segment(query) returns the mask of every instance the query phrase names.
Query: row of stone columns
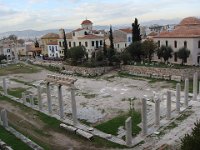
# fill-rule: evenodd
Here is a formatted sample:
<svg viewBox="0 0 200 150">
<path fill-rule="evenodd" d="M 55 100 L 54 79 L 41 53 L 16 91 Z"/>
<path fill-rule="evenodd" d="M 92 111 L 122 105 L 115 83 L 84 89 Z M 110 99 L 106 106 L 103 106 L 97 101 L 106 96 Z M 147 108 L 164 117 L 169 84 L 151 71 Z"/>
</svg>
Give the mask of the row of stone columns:
<svg viewBox="0 0 200 150">
<path fill-rule="evenodd" d="M 77 110 L 76 105 L 75 94 L 75 90 L 76 90 L 73 84 L 70 88 L 71 92 L 71 100 L 72 112 L 73 124 L 76 125 L 77 123 Z M 59 114 L 61 119 L 64 119 L 64 106 L 62 92 L 62 85 L 58 85 L 58 94 L 59 110 Z M 47 94 L 48 110 L 49 114 L 52 114 L 52 105 L 50 88 L 50 84 L 49 82 L 45 85 L 47 85 Z M 40 110 L 42 110 L 42 106 L 41 93 L 39 91 L 41 91 L 38 86 L 38 95 L 39 106 Z"/>
</svg>

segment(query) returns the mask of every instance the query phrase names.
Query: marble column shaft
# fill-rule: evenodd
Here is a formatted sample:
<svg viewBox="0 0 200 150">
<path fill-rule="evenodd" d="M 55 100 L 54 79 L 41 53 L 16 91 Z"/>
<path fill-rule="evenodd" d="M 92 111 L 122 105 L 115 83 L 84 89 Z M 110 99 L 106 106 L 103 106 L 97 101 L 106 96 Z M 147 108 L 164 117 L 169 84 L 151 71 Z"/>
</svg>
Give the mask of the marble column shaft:
<svg viewBox="0 0 200 150">
<path fill-rule="evenodd" d="M 60 118 L 63 119 L 64 117 L 64 109 L 63 100 L 62 91 L 62 87 L 60 84 L 58 87 L 58 94 L 59 106 L 60 114 Z"/>
<path fill-rule="evenodd" d="M 49 114 L 52 114 L 52 108 L 51 95 L 50 87 L 50 83 L 47 83 L 47 87 L 46 88 L 47 92 L 47 96 L 48 110 Z"/>
<path fill-rule="evenodd" d="M 125 122 L 126 136 L 126 144 L 127 146 L 131 146 L 132 144 L 132 119 L 130 116 Z"/>
<path fill-rule="evenodd" d="M 37 87 L 38 100 L 39 110 L 42 111 L 42 103 L 41 92 L 41 88 L 39 84 Z"/>
<path fill-rule="evenodd" d="M 75 89 L 74 84 L 71 88 L 71 101 L 72 109 L 72 113 L 73 121 L 74 125 L 76 125 L 78 120 L 77 119 L 77 110 L 76 106 L 75 93 Z"/>
<path fill-rule="evenodd" d="M 167 119 L 171 119 L 171 91 L 167 91 L 167 108 L 166 117 Z"/>
<path fill-rule="evenodd" d="M 6 78 L 3 78 L 3 86 L 4 94 L 7 95 L 8 95 L 7 91 L 7 87 Z"/>
<path fill-rule="evenodd" d="M 4 110 L 1 110 L 1 118 L 3 125 L 3 127 L 8 127 L 8 122 L 7 113 L 6 109 L 2 109 Z"/>
<path fill-rule="evenodd" d="M 196 73 L 198 72 L 194 73 L 193 80 L 193 100 L 196 101 L 197 99 L 197 90 L 198 86 L 197 88 L 198 84 L 198 73 Z"/>
<path fill-rule="evenodd" d="M 147 134 L 147 99 L 146 98 L 142 98 L 142 111 L 141 109 L 142 115 L 142 134 L 145 135 Z"/>
<path fill-rule="evenodd" d="M 26 93 L 23 92 L 22 95 L 23 104 L 26 104 Z"/>
<path fill-rule="evenodd" d="M 181 88 L 180 83 L 177 83 L 176 88 L 176 110 L 179 114 L 180 110 L 180 102 L 181 94 L 180 96 Z"/>
<path fill-rule="evenodd" d="M 188 101 L 189 95 L 188 97 L 189 91 L 189 79 L 185 79 L 185 85 L 184 94 L 185 92 L 184 99 L 184 107 L 188 107 Z"/>
<path fill-rule="evenodd" d="M 155 126 L 160 126 L 160 98 L 155 98 Z"/>
</svg>

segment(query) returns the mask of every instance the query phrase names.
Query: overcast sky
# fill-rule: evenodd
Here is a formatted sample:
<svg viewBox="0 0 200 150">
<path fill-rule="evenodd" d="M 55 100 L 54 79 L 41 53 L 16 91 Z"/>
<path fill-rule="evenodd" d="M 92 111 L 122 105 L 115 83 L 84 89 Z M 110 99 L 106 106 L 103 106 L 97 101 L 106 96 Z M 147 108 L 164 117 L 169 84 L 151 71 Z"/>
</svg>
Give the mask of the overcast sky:
<svg viewBox="0 0 200 150">
<path fill-rule="evenodd" d="M 61 28 L 70 28 L 79 27 L 81 21 L 85 19 L 86 17 L 92 21 L 93 21 L 94 25 L 103 25 L 128 24 L 132 22 L 136 16 L 139 20 L 139 22 L 144 22 L 152 20 L 182 18 L 190 16 L 200 16 L 200 0 L 0 0 L 0 32 L 4 32 L 12 30 L 19 30 L 34 29 L 39 30 Z"/>
</svg>

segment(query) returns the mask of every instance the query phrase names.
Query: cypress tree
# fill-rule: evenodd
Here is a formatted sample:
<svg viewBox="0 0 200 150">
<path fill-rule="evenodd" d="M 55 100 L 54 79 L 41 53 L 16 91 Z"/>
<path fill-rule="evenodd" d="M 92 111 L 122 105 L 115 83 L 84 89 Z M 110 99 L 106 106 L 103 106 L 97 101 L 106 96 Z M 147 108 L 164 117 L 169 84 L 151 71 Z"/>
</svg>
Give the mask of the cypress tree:
<svg viewBox="0 0 200 150">
<path fill-rule="evenodd" d="M 63 41 L 64 51 L 64 60 L 68 59 L 67 58 L 67 53 L 68 47 L 66 37 L 65 30 L 63 28 L 63 32 L 64 36 L 63 34 L 64 43 Z"/>
<path fill-rule="evenodd" d="M 140 25 L 138 24 L 138 20 L 136 17 L 134 23 L 132 23 L 132 43 L 136 42 L 137 41 L 141 41 L 140 28 L 139 29 Z"/>
<path fill-rule="evenodd" d="M 112 26 L 110 26 L 110 32 L 109 30 L 110 35 L 109 33 L 110 46 L 111 47 L 109 48 L 114 50 L 113 35 L 112 30 Z"/>
</svg>

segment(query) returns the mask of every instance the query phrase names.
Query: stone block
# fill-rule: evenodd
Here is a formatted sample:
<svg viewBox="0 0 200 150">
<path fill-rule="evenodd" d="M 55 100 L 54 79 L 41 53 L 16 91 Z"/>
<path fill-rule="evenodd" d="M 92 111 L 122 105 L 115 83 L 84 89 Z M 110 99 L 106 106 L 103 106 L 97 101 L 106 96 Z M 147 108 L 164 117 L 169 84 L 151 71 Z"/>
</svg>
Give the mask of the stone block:
<svg viewBox="0 0 200 150">
<path fill-rule="evenodd" d="M 180 82 L 182 79 L 182 77 L 180 76 L 172 75 L 171 78 L 171 80 Z"/>
</svg>

